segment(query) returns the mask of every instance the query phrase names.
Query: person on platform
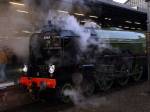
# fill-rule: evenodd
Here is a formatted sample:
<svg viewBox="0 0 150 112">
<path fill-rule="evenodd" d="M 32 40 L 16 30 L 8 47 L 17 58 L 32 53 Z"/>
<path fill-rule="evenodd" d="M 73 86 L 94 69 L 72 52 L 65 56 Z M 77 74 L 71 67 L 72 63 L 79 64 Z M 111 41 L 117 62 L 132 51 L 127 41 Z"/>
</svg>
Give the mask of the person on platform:
<svg viewBox="0 0 150 112">
<path fill-rule="evenodd" d="M 6 79 L 5 70 L 7 62 L 7 56 L 5 52 L 1 47 L 0 50 L 0 81 L 5 81 Z"/>
</svg>

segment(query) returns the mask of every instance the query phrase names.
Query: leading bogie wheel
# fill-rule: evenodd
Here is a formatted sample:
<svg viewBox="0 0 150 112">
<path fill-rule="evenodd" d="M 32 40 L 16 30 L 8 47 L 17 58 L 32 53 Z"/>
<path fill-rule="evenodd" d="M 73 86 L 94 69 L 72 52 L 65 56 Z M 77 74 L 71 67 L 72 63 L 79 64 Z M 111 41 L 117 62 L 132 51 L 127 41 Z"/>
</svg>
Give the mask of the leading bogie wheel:
<svg viewBox="0 0 150 112">
<path fill-rule="evenodd" d="M 73 88 L 73 87 L 71 83 L 66 83 L 62 86 L 58 87 L 58 92 L 59 96 L 58 96 L 63 103 L 67 103 L 71 102 L 71 98 L 72 94 L 71 95 Z"/>
</svg>

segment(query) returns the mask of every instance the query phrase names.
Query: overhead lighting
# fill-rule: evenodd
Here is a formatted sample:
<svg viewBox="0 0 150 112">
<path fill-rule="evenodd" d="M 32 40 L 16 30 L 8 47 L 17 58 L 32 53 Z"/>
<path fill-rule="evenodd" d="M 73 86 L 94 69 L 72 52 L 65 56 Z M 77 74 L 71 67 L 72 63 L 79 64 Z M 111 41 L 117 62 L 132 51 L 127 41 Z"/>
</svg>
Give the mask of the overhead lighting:
<svg viewBox="0 0 150 112">
<path fill-rule="evenodd" d="M 130 21 L 124 21 L 127 23 L 133 23 Z"/>
<path fill-rule="evenodd" d="M 82 23 L 86 23 L 88 21 L 83 21 L 85 20 L 81 21 Z"/>
<path fill-rule="evenodd" d="M 130 28 L 128 27 L 123 27 L 126 28 Z"/>
<path fill-rule="evenodd" d="M 99 17 L 95 16 L 90 16 L 88 17 L 95 18 L 97 19 Z"/>
<path fill-rule="evenodd" d="M 13 5 L 25 6 L 25 4 L 14 2 L 8 2 Z"/>
<path fill-rule="evenodd" d="M 141 28 L 136 28 L 139 30 L 141 30 Z"/>
<path fill-rule="evenodd" d="M 29 12 L 28 11 L 20 10 L 16 10 L 17 12 L 24 13 L 28 14 Z"/>
<path fill-rule="evenodd" d="M 130 7 L 136 10 L 138 9 L 138 6 L 133 6 L 135 7 Z"/>
<path fill-rule="evenodd" d="M 24 30 L 21 32 L 26 33 L 32 33 L 30 31 Z"/>
<path fill-rule="evenodd" d="M 84 14 L 78 13 L 73 13 L 76 15 L 80 16 L 84 16 Z"/>
<path fill-rule="evenodd" d="M 142 24 L 139 22 L 133 22 L 136 24 Z"/>
<path fill-rule="evenodd" d="M 23 39 L 19 37 L 17 38 L 15 39 Z"/>
<path fill-rule="evenodd" d="M 58 10 L 56 11 L 63 13 L 68 13 L 66 14 L 70 13 L 68 11 Z"/>
<path fill-rule="evenodd" d="M 111 18 L 103 18 L 106 20 L 111 20 Z"/>
<path fill-rule="evenodd" d="M 13 31 L 13 33 L 18 33 L 18 31 Z"/>
<path fill-rule="evenodd" d="M 133 30 L 135 30 L 135 28 L 130 28 Z"/>
<path fill-rule="evenodd" d="M 10 37 L 6 36 L 3 38 L 7 39 Z"/>
<path fill-rule="evenodd" d="M 122 26 L 117 26 L 120 28 L 122 28 Z"/>
</svg>

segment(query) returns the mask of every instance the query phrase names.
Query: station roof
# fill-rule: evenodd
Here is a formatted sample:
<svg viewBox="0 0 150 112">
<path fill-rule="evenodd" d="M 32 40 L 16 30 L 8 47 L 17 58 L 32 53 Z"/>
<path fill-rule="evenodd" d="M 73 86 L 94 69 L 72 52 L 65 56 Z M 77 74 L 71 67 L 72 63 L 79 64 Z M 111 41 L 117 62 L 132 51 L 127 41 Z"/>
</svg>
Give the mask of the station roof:
<svg viewBox="0 0 150 112">
<path fill-rule="evenodd" d="M 131 7 L 124 4 L 117 3 L 110 0 L 93 0 L 95 1 L 88 0 L 90 1 L 86 4 L 93 10 L 91 12 L 99 17 L 100 17 L 99 22 L 101 22 L 103 27 L 117 27 L 122 28 L 128 30 L 137 30 L 146 31 L 147 29 L 147 14 L 146 10 L 138 9 L 138 10 L 131 8 Z"/>
<path fill-rule="evenodd" d="M 90 18 L 92 19 L 100 24 L 101 24 L 102 27 L 118 27 L 127 30 L 146 31 L 147 29 L 147 14 L 145 10 L 139 9 L 138 10 L 131 8 L 131 7 L 124 4 L 119 4 L 121 3 L 114 2 L 111 0 L 84 0 L 86 5 L 91 8 L 89 9 L 91 10 L 88 16 L 89 18 L 89 15 L 96 16 L 99 18 Z M 0 0 L 1 7 L 4 2 L 4 5 L 10 5 L 8 4 L 10 1 L 14 1 L 19 3 L 22 1 L 20 0 Z M 25 30 L 30 31 L 31 29 L 32 28 L 28 28 L 29 24 L 26 29 L 25 27 Z M 61 0 L 48 0 L 51 1 L 59 1 L 57 2 L 63 1 Z M 5 29 L 3 28 L 4 24 L 3 26 L 2 24 L 2 28 L 0 26 L 0 30 L 1 29 Z M 0 19 L 2 23 L 2 19 L 4 20 L 1 16 L 0 18 Z M 70 0 L 63 0 L 65 2 L 66 1 L 68 2 Z M 38 1 L 42 2 L 41 0 L 37 0 Z M 87 18 L 87 14 L 86 17 L 84 18 Z M 33 1 L 37 1 L 35 0 L 33 0 Z M 51 7 L 50 5 L 49 7 Z"/>
<path fill-rule="evenodd" d="M 111 5 L 117 7 L 123 8 L 128 10 L 133 11 L 145 13 L 147 13 L 146 9 L 138 8 L 134 8 L 126 4 L 115 2 L 111 0 L 97 0 L 97 2 L 100 2 L 104 4 Z"/>
</svg>

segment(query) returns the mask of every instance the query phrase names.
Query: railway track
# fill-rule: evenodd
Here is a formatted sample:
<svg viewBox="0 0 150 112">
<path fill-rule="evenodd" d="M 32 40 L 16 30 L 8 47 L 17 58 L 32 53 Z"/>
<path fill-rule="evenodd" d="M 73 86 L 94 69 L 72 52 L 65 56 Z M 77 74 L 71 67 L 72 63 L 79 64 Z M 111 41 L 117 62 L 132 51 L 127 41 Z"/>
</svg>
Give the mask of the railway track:
<svg viewBox="0 0 150 112">
<path fill-rule="evenodd" d="M 59 101 L 55 99 L 52 99 L 48 101 L 38 101 L 26 102 L 26 103 L 21 105 L 17 105 L 16 107 L 5 109 L 5 112 L 51 112 L 49 111 L 54 112 L 62 112 L 68 110 L 70 108 L 72 108 L 77 107 L 82 105 L 82 103 L 78 105 L 77 106 L 72 104 L 73 103 L 68 104 L 64 104 Z M 130 82 L 127 86 L 123 87 L 119 87 L 117 86 L 110 90 L 106 92 L 95 92 L 97 93 L 93 96 L 96 96 L 96 100 L 98 99 L 100 99 L 99 102 L 107 103 L 105 101 L 105 97 L 108 97 L 112 95 L 113 94 L 117 94 L 118 92 L 127 91 L 129 90 L 127 89 L 133 88 L 137 86 L 139 86 L 146 82 L 143 80 L 137 83 Z M 91 102 L 90 103 L 92 102 L 92 106 L 95 101 L 95 100 L 93 101 L 92 101 L 93 99 L 94 98 L 86 100 L 86 105 L 90 105 L 87 103 Z"/>
</svg>

